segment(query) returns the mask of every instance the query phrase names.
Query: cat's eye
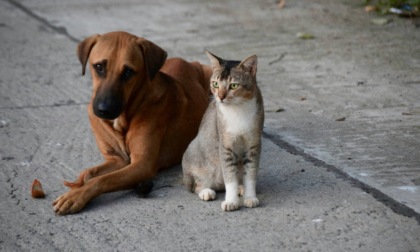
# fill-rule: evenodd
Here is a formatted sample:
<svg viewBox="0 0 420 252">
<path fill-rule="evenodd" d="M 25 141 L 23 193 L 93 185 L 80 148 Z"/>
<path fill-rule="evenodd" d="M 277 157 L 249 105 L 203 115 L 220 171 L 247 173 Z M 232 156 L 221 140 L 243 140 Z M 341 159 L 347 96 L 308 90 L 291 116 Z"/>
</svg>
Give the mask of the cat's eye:
<svg viewBox="0 0 420 252">
<path fill-rule="evenodd" d="M 239 86 L 239 84 L 237 83 L 231 83 L 230 85 L 230 89 L 233 90 L 237 89 Z"/>
<path fill-rule="evenodd" d="M 212 85 L 214 88 L 218 88 L 219 86 L 218 82 L 217 81 L 213 81 L 212 84 Z"/>
</svg>

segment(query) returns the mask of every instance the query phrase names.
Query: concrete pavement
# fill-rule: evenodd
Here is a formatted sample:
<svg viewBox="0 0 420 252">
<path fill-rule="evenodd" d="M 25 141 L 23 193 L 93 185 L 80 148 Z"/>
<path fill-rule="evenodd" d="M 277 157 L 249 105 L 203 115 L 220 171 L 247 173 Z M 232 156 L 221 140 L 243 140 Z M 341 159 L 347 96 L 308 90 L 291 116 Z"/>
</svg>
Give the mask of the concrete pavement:
<svg viewBox="0 0 420 252">
<path fill-rule="evenodd" d="M 141 1 L 64 1 L 48 0 L 37 1 L 0 1 L 1 58 L 0 79 L 0 153 L 1 161 L 0 247 L 2 251 L 53 250 L 78 251 L 82 250 L 129 251 L 191 251 L 420 251 L 420 152 L 420 84 L 420 30 L 412 21 L 391 16 L 392 22 L 384 26 L 373 25 L 370 21 L 375 15 L 366 13 L 350 1 L 287 1 L 286 9 L 278 10 L 274 1 Z M 65 190 L 62 179 L 73 179 L 80 170 L 101 161 L 87 120 L 86 107 L 91 91 L 89 76 L 81 77 L 81 68 L 75 55 L 76 42 L 91 34 L 108 32 L 113 30 L 125 30 L 152 40 L 168 51 L 169 55 L 208 62 L 203 52 L 205 48 L 225 58 L 240 59 L 255 53 L 259 58 L 258 80 L 266 103 L 266 122 L 261 169 L 258 185 L 261 207 L 224 214 L 220 209 L 223 193 L 213 202 L 205 203 L 183 189 L 179 166 L 160 175 L 148 199 L 139 198 L 131 191 L 108 194 L 97 198 L 80 214 L 62 217 L 54 214 L 50 203 Z M 36 201 L 30 197 L 29 186 L 34 178 L 40 179 L 47 193 L 46 199 Z M 308 32 L 316 37 L 312 40 L 301 40 L 294 35 L 299 32 Z"/>
</svg>

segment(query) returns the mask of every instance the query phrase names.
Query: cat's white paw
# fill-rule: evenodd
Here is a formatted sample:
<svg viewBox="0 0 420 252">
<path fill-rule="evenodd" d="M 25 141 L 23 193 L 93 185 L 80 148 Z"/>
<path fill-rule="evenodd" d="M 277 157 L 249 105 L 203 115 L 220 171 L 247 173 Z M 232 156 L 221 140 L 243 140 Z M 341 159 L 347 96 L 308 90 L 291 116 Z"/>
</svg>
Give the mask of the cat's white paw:
<svg viewBox="0 0 420 252">
<path fill-rule="evenodd" d="M 239 202 L 233 201 L 234 202 L 227 201 L 223 201 L 221 205 L 222 210 L 227 211 L 233 211 L 238 209 L 239 207 Z"/>
<path fill-rule="evenodd" d="M 244 201 L 244 206 L 248 207 L 249 208 L 253 208 L 258 206 L 259 205 L 259 201 L 258 198 L 254 197 L 252 198 L 245 198 Z"/>
<path fill-rule="evenodd" d="M 198 195 L 199 195 L 200 199 L 205 200 L 203 201 L 207 201 L 214 200 L 216 198 L 216 194 L 214 190 L 208 188 L 204 188 L 206 189 L 201 190 Z"/>
</svg>

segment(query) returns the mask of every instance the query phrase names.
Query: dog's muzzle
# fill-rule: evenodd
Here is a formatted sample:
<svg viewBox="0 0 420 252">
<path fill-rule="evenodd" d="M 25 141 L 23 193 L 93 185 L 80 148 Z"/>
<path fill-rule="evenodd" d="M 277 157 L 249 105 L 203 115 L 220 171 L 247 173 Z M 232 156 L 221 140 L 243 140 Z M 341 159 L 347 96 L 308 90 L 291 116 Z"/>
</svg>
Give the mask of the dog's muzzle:
<svg viewBox="0 0 420 252">
<path fill-rule="evenodd" d="M 94 114 L 100 118 L 110 120 L 112 120 L 116 118 L 121 114 L 123 107 L 122 99 L 118 97 L 97 97 L 96 99 L 95 97 L 93 104 L 93 108 Z"/>
</svg>

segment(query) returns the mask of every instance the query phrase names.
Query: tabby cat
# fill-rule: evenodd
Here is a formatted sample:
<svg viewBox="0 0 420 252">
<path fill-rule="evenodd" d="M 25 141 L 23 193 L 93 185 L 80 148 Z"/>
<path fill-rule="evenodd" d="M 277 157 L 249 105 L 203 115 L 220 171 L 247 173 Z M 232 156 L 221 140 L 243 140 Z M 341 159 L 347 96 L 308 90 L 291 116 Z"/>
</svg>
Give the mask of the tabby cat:
<svg viewBox="0 0 420 252">
<path fill-rule="evenodd" d="M 253 55 L 240 62 L 222 59 L 206 51 L 213 69 L 210 85 L 214 98 L 210 103 L 202 120 L 197 137 L 191 142 L 183 157 L 182 163 L 184 184 L 187 189 L 198 194 L 201 199 L 206 201 L 216 199 L 216 191 L 226 190 L 226 196 L 221 206 L 223 210 L 230 211 L 238 209 L 240 205 L 240 196 L 244 196 L 243 205 L 251 208 L 259 205 L 259 201 L 256 195 L 256 182 L 261 150 L 261 137 L 264 118 L 263 99 L 256 82 L 257 62 L 257 56 Z"/>
</svg>

